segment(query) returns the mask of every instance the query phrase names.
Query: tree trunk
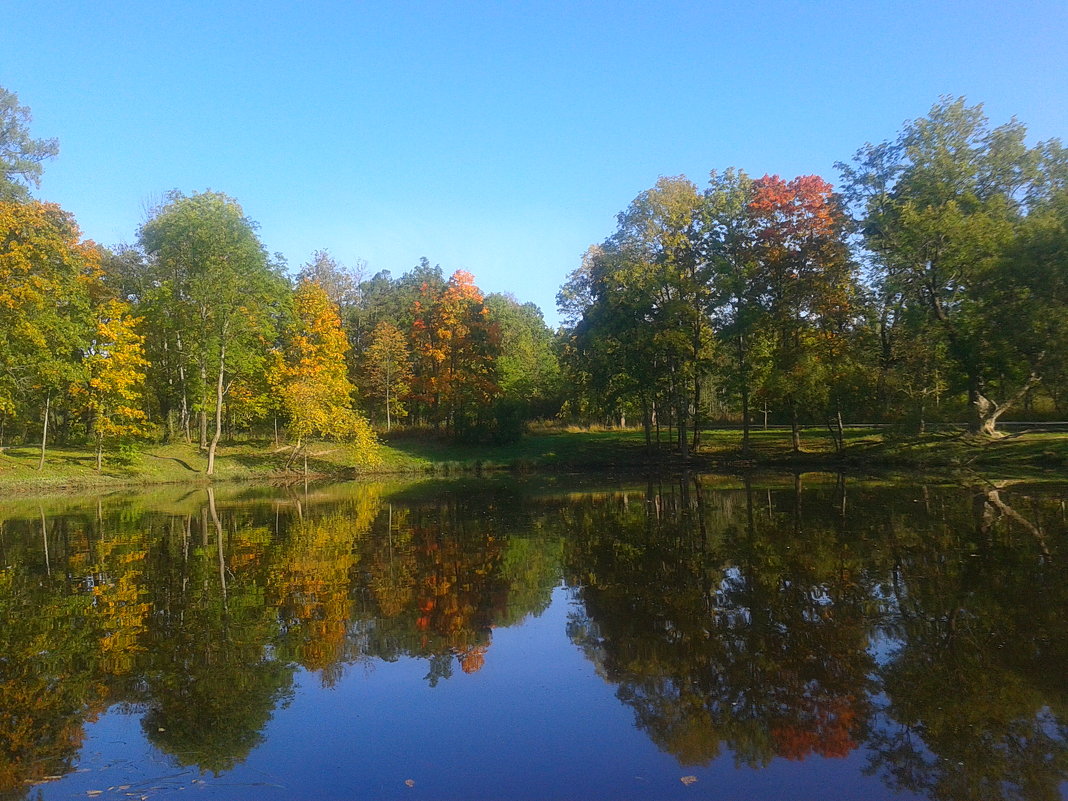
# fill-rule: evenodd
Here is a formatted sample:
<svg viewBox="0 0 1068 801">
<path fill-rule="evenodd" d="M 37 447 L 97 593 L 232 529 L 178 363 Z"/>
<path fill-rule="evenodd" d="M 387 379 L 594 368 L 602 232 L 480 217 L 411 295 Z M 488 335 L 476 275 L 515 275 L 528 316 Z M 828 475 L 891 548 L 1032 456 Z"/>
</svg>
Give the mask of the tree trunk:
<svg viewBox="0 0 1068 801">
<path fill-rule="evenodd" d="M 180 408 L 179 427 L 187 444 L 191 443 L 190 411 L 188 397 L 188 385 L 186 373 L 186 366 L 181 334 L 176 333 L 176 344 L 178 355 L 178 372 L 181 396 L 180 401 Z"/>
<path fill-rule="evenodd" d="M 46 404 L 44 414 L 42 437 L 41 442 L 39 463 L 37 467 L 38 471 L 43 470 L 45 459 L 50 411 L 50 405 L 51 393 L 46 393 Z"/>
<path fill-rule="evenodd" d="M 801 452 L 800 432 L 798 419 L 796 402 L 790 402 L 791 422 L 792 449 L 795 454 Z"/>
<path fill-rule="evenodd" d="M 689 398 L 684 393 L 680 393 L 681 397 L 677 398 L 676 407 L 678 411 L 678 455 L 685 459 L 690 458 L 690 439 L 687 435 L 688 411 L 687 406 L 689 402 Z"/>
<path fill-rule="evenodd" d="M 694 382 L 692 424 L 692 441 L 691 448 L 692 452 L 696 453 L 700 445 L 701 433 L 700 405 L 701 395 L 701 387 L 699 377 L 695 376 Z"/>
<path fill-rule="evenodd" d="M 208 463 L 206 475 L 214 475 L 214 465 L 217 446 L 222 434 L 222 417 L 224 386 L 225 360 L 226 350 L 224 345 L 220 351 L 220 361 L 216 389 L 215 428 L 208 450 Z"/>
<path fill-rule="evenodd" d="M 749 378 L 742 374 L 741 385 L 741 447 L 742 453 L 749 453 Z"/>
<path fill-rule="evenodd" d="M 973 380 L 969 389 L 969 397 L 972 413 L 969 423 L 969 432 L 992 439 L 1003 435 L 995 429 L 999 417 L 1022 400 L 1041 379 L 1036 373 L 1032 372 L 1028 379 L 1020 390 L 1000 404 L 985 395 L 979 385 L 978 381 Z"/>
<path fill-rule="evenodd" d="M 96 448 L 96 470 L 99 474 L 102 469 L 102 440 L 98 437 Z"/>
<path fill-rule="evenodd" d="M 648 397 L 643 392 L 642 397 L 642 416 L 646 447 L 646 453 L 652 453 L 652 420 Z"/>
<path fill-rule="evenodd" d="M 836 454 L 841 454 L 842 447 L 832 418 L 828 417 L 826 420 L 826 426 L 831 436 L 835 451 Z"/>
</svg>

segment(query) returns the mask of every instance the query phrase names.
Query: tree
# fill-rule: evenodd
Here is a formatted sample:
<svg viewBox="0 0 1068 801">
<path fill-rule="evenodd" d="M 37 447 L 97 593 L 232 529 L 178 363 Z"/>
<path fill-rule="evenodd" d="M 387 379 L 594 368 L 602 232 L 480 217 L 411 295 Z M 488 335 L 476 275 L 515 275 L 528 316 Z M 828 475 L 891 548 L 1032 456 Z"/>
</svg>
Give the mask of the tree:
<svg viewBox="0 0 1068 801">
<path fill-rule="evenodd" d="M 91 242 L 83 242 L 72 216 L 53 204 L 0 202 L 0 414 L 13 415 L 20 404 L 40 403 L 43 408 L 40 464 L 43 468 L 53 403 L 66 395 L 72 384 L 80 377 L 82 353 L 87 349 L 92 328 L 90 305 L 92 294 L 100 291 L 100 252 Z"/>
<path fill-rule="evenodd" d="M 369 394 L 382 400 L 386 421 L 386 431 L 391 430 L 392 418 L 408 416 L 403 400 L 410 390 L 412 375 L 411 356 L 404 333 L 389 321 L 382 321 L 375 327 L 369 344 L 364 354 L 368 383 Z"/>
<path fill-rule="evenodd" d="M 750 446 L 751 400 L 766 371 L 767 333 L 762 324 L 763 308 L 761 304 L 762 284 L 755 245 L 754 220 L 750 208 L 755 182 L 743 171 L 730 168 L 722 173 L 713 171 L 701 205 L 700 247 L 701 257 L 709 263 L 712 301 L 711 322 L 719 340 L 727 389 L 739 398 L 742 423 L 742 449 L 747 452 Z"/>
<path fill-rule="evenodd" d="M 761 299 L 765 311 L 761 321 L 770 337 L 771 357 L 765 390 L 769 397 L 783 403 L 789 411 L 794 451 L 800 451 L 799 414 L 802 409 L 823 406 L 828 400 L 826 393 L 832 383 L 827 371 L 841 354 L 840 339 L 848 327 L 856 295 L 852 265 L 844 239 L 845 217 L 832 194 L 832 186 L 817 176 L 801 176 L 788 182 L 776 176 L 766 176 L 754 182 L 749 209 L 754 218 L 755 254 L 759 262 Z"/>
<path fill-rule="evenodd" d="M 639 402 L 649 443 L 657 411 L 668 412 L 676 427 L 679 452 L 686 457 L 691 446 L 688 431 L 693 421 L 693 448 L 699 443 L 702 380 L 709 368 L 710 347 L 708 267 L 695 248 L 700 202 L 696 187 L 684 177 L 661 178 L 654 188 L 642 193 L 618 217 L 617 231 L 602 245 L 587 252 L 587 258 L 558 298 L 562 308 L 585 305 L 580 322 L 575 326 L 572 350 L 584 364 L 596 388 Z"/>
<path fill-rule="evenodd" d="M 551 419 L 560 411 L 562 400 L 562 384 L 554 334 L 545 323 L 541 310 L 533 303 L 520 304 L 512 295 L 491 294 L 485 299 L 490 318 L 500 329 L 500 353 L 497 360 L 498 378 L 501 394 L 495 403 L 496 435 L 498 439 L 516 439 L 521 435 L 524 423 L 532 419 Z"/>
<path fill-rule="evenodd" d="M 141 320 L 131 318 L 128 304 L 113 298 L 97 308 L 96 335 L 85 359 L 87 378 L 85 390 L 87 409 L 90 415 L 90 431 L 96 447 L 96 467 L 100 472 L 105 444 L 145 434 L 147 418 L 141 404 L 147 362 L 144 357 L 144 338 L 134 328 Z"/>
<path fill-rule="evenodd" d="M 1068 389 L 1068 188 L 1062 188 L 1036 204 L 1018 227 L 1014 241 L 1003 256 L 996 273 L 997 283 L 985 288 L 991 295 L 990 312 L 995 330 L 1012 333 L 1015 347 L 1024 351 L 1029 361 L 1036 362 L 1041 358 L 1043 385 L 1056 402 Z"/>
<path fill-rule="evenodd" d="M 702 376 L 707 372 L 710 342 L 708 321 L 709 305 L 707 265 L 699 256 L 695 247 L 700 196 L 695 185 L 683 176 L 661 177 L 654 188 L 640 194 L 618 218 L 617 231 L 607 244 L 621 256 L 616 279 L 626 284 L 630 293 L 636 293 L 637 307 L 631 307 L 636 316 L 629 324 L 643 327 L 660 357 L 660 382 L 666 395 L 665 406 L 672 410 L 677 432 L 680 455 L 687 456 L 690 446 L 688 432 L 691 421 L 693 425 L 693 448 L 699 444 Z"/>
<path fill-rule="evenodd" d="M 499 391 L 496 381 L 496 360 L 499 350 L 499 331 L 489 318 L 482 295 L 470 273 L 458 269 L 438 293 L 427 281 L 423 284 L 420 298 L 413 305 L 412 343 L 417 358 L 413 381 L 414 393 L 435 425 L 444 426 L 453 433 L 464 433 L 478 427 L 482 414 Z"/>
<path fill-rule="evenodd" d="M 957 386 L 967 391 L 971 432 L 994 436 L 998 417 L 1024 398 L 1041 377 L 1049 353 L 1014 328 L 1002 326 L 1007 308 L 1025 308 L 1005 303 L 1012 294 L 1012 264 L 1003 257 L 1014 239 L 1014 232 L 1036 198 L 1058 183 L 1043 155 L 1060 151 L 1057 142 L 1027 148 L 1024 126 L 1015 120 L 992 129 L 980 105 L 968 106 L 963 98 L 944 98 L 923 118 L 908 122 L 895 141 L 864 147 L 856 155 L 852 166 L 841 164 L 848 199 L 860 210 L 863 241 L 870 254 L 885 306 L 923 309 L 924 315 L 901 315 L 901 320 L 929 323 L 940 330 Z"/>
<path fill-rule="evenodd" d="M 216 451 L 222 432 L 224 399 L 234 379 L 261 369 L 267 349 L 263 344 L 272 340 L 276 321 L 275 307 L 280 304 L 284 282 L 271 265 L 250 221 L 236 201 L 222 194 L 210 192 L 185 196 L 175 191 L 141 228 L 140 241 L 158 270 L 160 293 L 159 305 L 174 321 L 171 331 L 159 331 L 159 335 L 173 333 L 176 350 L 184 355 L 193 352 L 199 379 L 202 447 L 206 438 L 208 410 L 214 408 L 214 430 L 208 449 L 207 475 L 213 475 Z M 182 358 L 183 382 L 189 383 L 188 357 Z M 214 383 L 213 399 L 208 395 Z"/>
<path fill-rule="evenodd" d="M 355 268 L 349 268 L 341 264 L 326 250 L 316 250 L 308 264 L 303 265 L 297 276 L 297 282 L 310 281 L 321 286 L 330 300 L 336 307 L 341 320 L 345 321 L 348 311 L 359 302 L 362 265 Z"/>
<path fill-rule="evenodd" d="M 315 434 L 343 440 L 356 440 L 362 459 L 373 461 L 375 444 L 374 436 L 367 421 L 352 408 L 352 397 L 355 390 L 347 376 L 346 355 L 349 346 L 336 310 L 323 288 L 316 283 L 305 280 L 300 283 L 294 295 L 294 318 L 287 335 L 287 358 L 283 373 L 282 394 L 283 406 L 290 419 L 290 428 L 297 440 L 294 454 L 305 444 L 305 472 L 307 468 L 306 438 Z"/>
<path fill-rule="evenodd" d="M 42 170 L 42 162 L 58 154 L 58 144 L 56 139 L 32 139 L 29 133 L 31 117 L 29 108 L 19 105 L 17 94 L 0 87 L 0 201 L 13 201 L 24 202 L 29 200 L 28 186 L 38 187 Z"/>
</svg>

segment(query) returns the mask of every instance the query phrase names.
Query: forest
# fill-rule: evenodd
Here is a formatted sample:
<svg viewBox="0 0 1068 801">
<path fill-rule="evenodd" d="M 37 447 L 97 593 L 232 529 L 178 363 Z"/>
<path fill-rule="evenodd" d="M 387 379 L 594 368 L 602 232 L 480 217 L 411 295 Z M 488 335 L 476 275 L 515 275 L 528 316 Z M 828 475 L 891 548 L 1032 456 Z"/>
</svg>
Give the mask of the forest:
<svg viewBox="0 0 1068 801">
<path fill-rule="evenodd" d="M 143 442 L 183 441 L 200 445 L 211 476 L 219 443 L 237 437 L 257 437 L 298 457 L 313 439 L 349 440 L 373 464 L 377 439 L 399 431 L 464 441 L 514 442 L 532 420 L 643 426 L 647 443 L 688 455 L 701 447 L 701 431 L 722 423 L 741 426 L 743 450 L 757 424 L 789 425 L 794 450 L 800 450 L 803 426 L 825 426 L 840 448 L 848 422 L 892 423 L 917 433 L 936 423 L 963 424 L 978 438 L 996 436 L 1002 415 L 1060 419 L 1068 401 L 1068 152 L 1057 139 L 1031 144 L 1020 121 L 993 126 L 980 106 L 947 96 L 881 144 L 866 144 L 839 167 L 838 186 L 817 175 L 753 177 L 741 169 L 713 170 L 704 188 L 683 176 L 661 178 L 618 214 L 616 231 L 586 252 L 557 295 L 563 325 L 552 331 L 537 306 L 504 294 L 485 294 L 465 269 L 448 272 L 426 258 L 399 276 L 341 263 L 324 248 L 294 269 L 268 250 L 237 200 L 219 192 L 170 192 L 148 211 L 135 242 L 108 247 L 84 239 L 72 214 L 30 195 L 58 144 L 29 134 L 30 113 L 12 92 L 0 91 L 0 445 L 39 442 L 42 466 L 52 441 L 92 448 L 98 466 Z"/>
</svg>

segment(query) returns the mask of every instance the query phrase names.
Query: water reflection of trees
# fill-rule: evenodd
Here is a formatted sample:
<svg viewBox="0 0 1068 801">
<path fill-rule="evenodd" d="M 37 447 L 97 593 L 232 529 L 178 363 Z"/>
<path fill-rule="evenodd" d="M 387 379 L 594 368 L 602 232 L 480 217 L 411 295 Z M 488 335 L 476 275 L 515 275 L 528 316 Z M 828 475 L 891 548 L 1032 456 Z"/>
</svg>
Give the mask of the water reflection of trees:
<svg viewBox="0 0 1068 801">
<path fill-rule="evenodd" d="M 166 515 L 125 507 L 36 519 L 23 516 L 0 522 L 0 636 L 0 795 L 20 798 L 28 784 L 71 771 L 82 741 L 85 723 L 115 703 L 140 714 L 146 737 L 179 764 L 219 772 L 237 765 L 258 744 L 275 709 L 290 698 L 296 666 L 318 673 L 325 685 L 335 683 L 349 663 L 378 658 L 419 657 L 428 661 L 432 683 L 451 674 L 453 662 L 468 673 L 481 667 L 495 626 L 511 624 L 544 608 L 559 577 L 559 544 L 544 549 L 500 523 L 474 522 L 473 500 L 394 506 L 382 500 L 380 489 L 367 485 L 336 498 L 291 496 L 272 502 L 217 501 L 214 490 L 202 491 Z"/>
<path fill-rule="evenodd" d="M 774 755 L 800 759 L 812 753 L 835 757 L 851 751 L 869 714 L 867 698 L 872 661 L 867 652 L 864 569 L 834 530 L 794 531 L 795 514 L 759 509 L 753 492 L 708 495 L 686 481 L 674 485 L 650 486 L 645 498 L 624 496 L 575 506 L 571 524 L 580 535 L 566 557 L 586 613 L 572 620 L 572 634 L 610 680 L 619 684 L 619 698 L 635 708 L 636 723 L 684 764 L 708 764 L 726 744 L 742 764 L 766 765 Z"/>
<path fill-rule="evenodd" d="M 687 481 L 649 486 L 647 492 L 586 499 L 569 509 L 568 576 L 583 604 L 571 623 L 571 635 L 634 711 L 636 724 L 684 764 L 707 764 L 727 746 L 741 764 L 763 765 L 773 757 L 840 756 L 865 745 L 870 766 L 890 787 L 945 799 L 1060 798 L 1059 785 L 1068 778 L 1068 714 L 1063 666 L 1068 644 L 1068 582 L 1063 565 L 1065 525 L 1062 503 L 1033 496 L 1012 497 L 997 487 L 845 491 L 845 485 L 803 493 L 800 481 L 791 489 L 712 492 Z"/>
<path fill-rule="evenodd" d="M 430 684 L 493 663 L 493 631 L 544 609 L 562 576 L 577 599 L 568 631 L 653 741 L 686 765 L 701 765 L 729 752 L 740 765 L 866 752 L 867 769 L 891 787 L 940 799 L 1056 798 L 1068 772 L 1068 714 L 1063 666 L 1068 653 L 1064 510 L 1058 498 L 980 483 L 973 487 L 895 487 L 814 481 L 720 489 L 690 479 L 649 485 L 643 490 L 532 500 L 498 488 L 392 499 L 370 485 L 339 495 L 223 499 L 201 490 L 162 513 L 121 505 L 48 517 L 39 509 L 0 524 L 0 793 L 20 798 L 28 783 L 72 769 L 87 721 L 116 703 L 140 714 L 147 738 L 181 764 L 222 772 L 243 760 L 260 741 L 274 711 L 290 697 L 298 666 L 331 685 L 355 662 L 410 657 L 425 660 Z"/>
<path fill-rule="evenodd" d="M 491 495 L 459 495 L 400 507 L 389 506 L 362 544 L 363 587 L 357 617 L 368 621 L 366 649 L 383 660 L 407 656 L 428 659 L 427 680 L 433 685 L 459 668 L 465 673 L 475 673 L 484 666 L 494 627 L 511 625 L 544 609 L 559 578 L 559 539 L 554 536 L 519 535 L 520 523 L 509 519 Z"/>
<path fill-rule="evenodd" d="M 898 646 L 880 673 L 889 700 L 871 739 L 870 769 L 891 785 L 940 799 L 1057 799 L 1068 772 L 1068 695 L 1064 667 L 1068 651 L 1068 575 L 1065 564 L 1063 501 L 1009 493 L 984 483 L 970 489 L 971 505 L 943 496 L 922 499 L 930 515 L 899 522 L 892 548 L 897 612 L 891 632 Z"/>
</svg>

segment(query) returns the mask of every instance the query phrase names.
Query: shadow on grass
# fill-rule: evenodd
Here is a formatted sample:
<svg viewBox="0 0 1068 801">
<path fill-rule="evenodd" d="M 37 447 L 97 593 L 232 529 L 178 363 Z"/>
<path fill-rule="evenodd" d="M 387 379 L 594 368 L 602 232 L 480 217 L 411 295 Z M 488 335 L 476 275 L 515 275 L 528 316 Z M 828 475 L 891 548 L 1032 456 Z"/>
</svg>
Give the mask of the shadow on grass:
<svg viewBox="0 0 1068 801">
<path fill-rule="evenodd" d="M 162 456 L 155 454 L 147 453 L 147 455 L 160 460 L 172 461 L 189 471 L 195 473 L 199 473 L 200 471 L 193 467 L 186 461 L 172 456 Z"/>
</svg>

